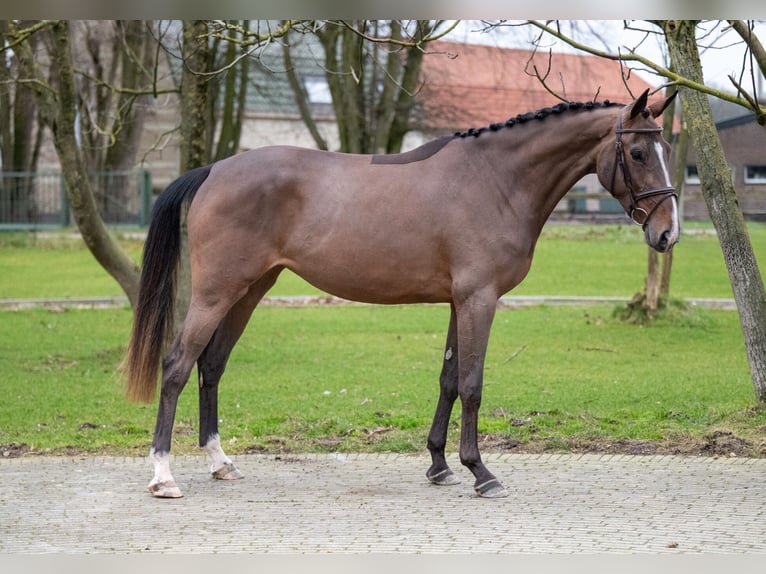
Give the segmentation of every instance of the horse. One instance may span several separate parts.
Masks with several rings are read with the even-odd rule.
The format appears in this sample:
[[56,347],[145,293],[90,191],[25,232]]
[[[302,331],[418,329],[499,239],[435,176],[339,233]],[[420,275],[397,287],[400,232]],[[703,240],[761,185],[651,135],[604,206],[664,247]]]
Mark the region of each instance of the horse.
[[[529,271],[537,241],[546,220],[570,188],[587,173],[596,173],[602,185],[620,202],[629,219],[643,227],[646,243],[659,252],[668,252],[679,239],[678,205],[667,167],[669,147],[655,121],[673,97],[648,105],[648,89],[629,105],[608,102],[566,102],[483,127],[439,138],[405,153],[385,155],[349,154],[289,146],[268,146],[245,151],[182,175],[157,197],[145,243],[139,291],[126,358],[127,399],[137,401],[154,401],[161,361],[161,385],[156,423],[149,455],[155,470],[147,490],[155,497],[172,498],[183,496],[170,470],[171,438],[177,402],[196,361],[199,392],[199,445],[208,454],[214,479],[233,480],[244,476],[222,449],[218,428],[218,386],[232,350],[258,304],[286,267],[327,294],[370,304],[448,303],[451,311],[439,382],[440,393],[426,445],[432,460],[425,477],[435,486],[459,483],[444,455],[452,406],[459,396],[462,409],[459,458],[475,477],[474,493],[487,498],[507,496],[507,490],[482,462],[477,442],[477,419],[481,403],[483,368],[490,329],[499,298],[521,282]],[[171,338],[176,267],[179,260],[181,211],[186,207],[191,289],[188,311],[176,336]]]

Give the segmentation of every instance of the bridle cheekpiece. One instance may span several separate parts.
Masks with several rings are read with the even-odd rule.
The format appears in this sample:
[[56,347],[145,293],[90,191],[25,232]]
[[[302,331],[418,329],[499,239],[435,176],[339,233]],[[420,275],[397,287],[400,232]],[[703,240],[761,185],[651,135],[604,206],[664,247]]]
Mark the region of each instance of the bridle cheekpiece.
[[[658,207],[670,197],[678,198],[674,187],[664,187],[640,192],[636,192],[627,166],[625,161],[624,148],[622,140],[622,133],[657,133],[662,132],[662,127],[642,128],[622,128],[622,111],[620,111],[615,131],[616,137],[616,161],[613,167],[610,192],[614,195],[614,187],[618,164],[622,173],[624,182],[630,194],[631,203],[628,215],[633,222],[645,228],[649,220]],[[665,196],[648,211],[638,205],[639,200],[660,195]],[[641,222],[638,218],[641,213],[645,214]]]

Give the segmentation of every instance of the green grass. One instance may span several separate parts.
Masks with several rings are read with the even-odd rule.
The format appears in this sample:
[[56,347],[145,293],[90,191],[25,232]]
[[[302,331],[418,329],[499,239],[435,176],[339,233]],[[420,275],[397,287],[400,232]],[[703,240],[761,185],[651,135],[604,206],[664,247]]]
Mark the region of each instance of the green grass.
[[[488,353],[480,428],[483,448],[539,450],[659,449],[663,452],[697,452],[766,455],[766,409],[755,404],[737,313],[699,309],[675,311],[645,328],[615,320],[611,306],[541,307],[498,311]],[[448,311],[444,305],[400,307],[260,308],[234,351],[223,383],[221,401],[221,433],[230,452],[343,450],[422,451],[435,405]],[[126,403],[117,372],[130,329],[129,309],[50,311],[39,309],[0,313],[0,365],[4,398],[0,402],[0,445],[22,444],[36,452],[78,451],[144,454],[150,442],[157,406]],[[550,226],[543,231],[531,273],[513,294],[631,296],[643,285],[647,249],[636,226]],[[100,268],[78,238],[64,235],[0,233],[0,298],[100,296],[121,294],[115,282]],[[709,234],[686,234],[674,253],[673,297],[731,297],[731,290],[716,236]],[[176,421],[176,452],[196,449],[197,403],[193,382],[182,396]],[[319,293],[292,274],[285,273],[271,292],[282,296]],[[750,236],[758,257],[766,253],[766,225],[750,224]],[[138,262],[142,241],[120,237],[120,242]],[[456,429],[449,436],[455,450]]]
[[[631,296],[642,288],[646,271],[648,247],[644,244],[640,228],[632,225],[547,225],[543,231],[529,275],[511,294],[524,295]],[[97,263],[77,237],[68,237],[57,234],[35,234],[0,232],[0,298],[80,297],[122,295],[119,287]],[[717,237],[711,233],[695,234],[684,233],[680,244],[675,248],[671,292],[673,298],[731,298],[732,292]],[[292,274],[284,272],[270,293],[282,295],[310,295],[321,293]],[[766,268],[766,225],[751,223],[749,227],[751,240],[763,273]],[[140,261],[142,241],[121,237],[120,242],[136,261]],[[687,229],[711,231],[711,225],[689,224]]]
[[[633,225],[602,225],[564,226],[550,225],[543,230],[529,275],[512,293],[518,295],[631,296],[642,289],[646,275],[648,246],[644,243],[641,228]],[[719,243],[711,225],[689,224],[684,228],[695,233],[684,233],[680,243],[674,248],[671,293],[673,298],[732,298],[732,291]],[[751,241],[763,275],[766,270],[766,225],[751,223],[748,227]]]
[[[738,454],[766,455],[766,409],[756,406],[735,312],[700,310],[647,327],[629,326],[613,318],[611,306],[540,307],[498,311],[488,353],[480,424],[484,449],[579,450],[621,443],[650,443],[673,452],[696,452],[717,437],[737,438]],[[449,311],[445,306],[412,306],[395,307],[259,308],[233,354],[221,388],[221,433],[228,452],[394,451],[423,451],[438,392],[438,378]],[[23,443],[34,452],[94,452],[143,455],[149,447],[157,405],[126,403],[116,371],[130,327],[129,309],[52,311],[36,310],[3,312],[0,333],[4,399],[0,404],[0,444]],[[196,451],[197,401],[193,381],[182,395],[176,420],[175,452]],[[452,428],[450,448],[456,449],[457,429]]]

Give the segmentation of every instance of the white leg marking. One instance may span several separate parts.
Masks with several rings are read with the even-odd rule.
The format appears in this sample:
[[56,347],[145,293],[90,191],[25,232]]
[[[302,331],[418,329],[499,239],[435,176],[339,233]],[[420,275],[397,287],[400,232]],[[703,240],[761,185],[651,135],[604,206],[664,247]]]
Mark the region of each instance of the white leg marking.
[[234,480],[243,478],[244,476],[234,464],[228,456],[222,450],[219,436],[216,434],[211,437],[203,448],[206,451],[212,462],[210,469],[214,478],[221,480]]
[[220,443],[220,438],[217,433],[210,438],[203,448],[209,457],[212,463],[211,466],[211,472],[218,470],[228,464],[232,464],[231,460],[224,452]]
[[170,470],[170,455],[166,453],[164,454],[157,454],[152,447],[150,451],[150,458],[154,465],[154,477],[150,483],[151,484],[156,484],[166,482],[173,482],[174,480]]

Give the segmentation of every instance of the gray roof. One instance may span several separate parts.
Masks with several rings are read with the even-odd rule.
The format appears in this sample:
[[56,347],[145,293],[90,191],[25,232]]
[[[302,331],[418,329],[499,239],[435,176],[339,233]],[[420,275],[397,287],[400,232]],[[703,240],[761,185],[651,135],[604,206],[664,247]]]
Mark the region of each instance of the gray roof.
[[[293,91],[289,84],[284,59],[282,43],[272,42],[259,51],[259,57],[252,61],[246,109],[248,113],[258,114],[291,115],[299,114]],[[290,41],[292,61],[299,78],[314,77],[324,77],[324,69],[322,63],[324,58],[321,47],[313,35],[290,34]],[[315,106],[314,112],[319,116],[332,114],[331,106]]]

